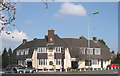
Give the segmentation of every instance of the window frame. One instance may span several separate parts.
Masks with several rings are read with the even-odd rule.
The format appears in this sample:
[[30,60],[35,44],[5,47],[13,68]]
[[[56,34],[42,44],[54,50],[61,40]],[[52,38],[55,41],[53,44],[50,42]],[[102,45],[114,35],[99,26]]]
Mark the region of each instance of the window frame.
[[61,53],[62,49],[62,47],[55,47],[55,53]]
[[39,47],[37,48],[38,52],[39,53],[47,53],[47,48],[45,47]]
[[[89,55],[93,55],[93,48],[87,48],[87,54]],[[89,54],[89,52],[90,52],[90,53]]]
[[101,49],[99,48],[93,48],[95,49],[94,52],[95,55],[101,55]]

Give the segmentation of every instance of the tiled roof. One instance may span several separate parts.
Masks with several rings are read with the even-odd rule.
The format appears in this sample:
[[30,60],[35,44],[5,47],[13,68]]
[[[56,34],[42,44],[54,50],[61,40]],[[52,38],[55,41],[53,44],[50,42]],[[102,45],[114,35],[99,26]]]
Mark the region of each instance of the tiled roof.
[[[83,59],[87,59],[87,56],[83,55],[84,56],[78,54],[79,51],[79,47],[88,47],[88,40],[83,37],[81,39],[69,38],[60,38],[59,36],[55,34],[54,37],[54,42],[55,40],[53,47],[56,46],[61,46],[68,47],[69,48],[71,57],[73,57],[73,58],[78,56],[79,55],[80,58]],[[30,41],[27,42],[22,44],[15,49],[14,51],[17,50],[21,49],[30,48],[30,52],[28,56],[28,57],[32,57],[33,49],[37,48],[38,47],[49,47],[51,46],[47,46],[47,38],[46,40],[47,34],[45,38],[46,39],[38,39]],[[111,54],[110,53],[109,48],[105,45],[98,41],[92,40],[90,40],[90,47],[93,48],[101,48],[102,50],[102,55],[98,56],[94,56],[94,55],[90,57],[97,58],[98,58],[103,59],[101,58],[105,59],[106,58],[110,59]]]

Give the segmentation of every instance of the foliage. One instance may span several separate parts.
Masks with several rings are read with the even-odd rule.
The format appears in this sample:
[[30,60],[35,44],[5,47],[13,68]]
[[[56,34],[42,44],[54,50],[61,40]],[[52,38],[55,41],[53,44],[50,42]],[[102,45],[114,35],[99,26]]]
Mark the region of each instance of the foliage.
[[102,39],[97,40],[99,41],[103,44],[106,45],[105,41]]
[[9,64],[11,64],[12,53],[12,49],[10,47],[8,50],[8,57],[9,55],[8,60]]
[[117,53],[117,57],[112,60],[111,59],[111,64],[120,64],[120,53]]
[[5,47],[2,55],[2,67],[5,68],[8,64],[8,56],[7,49]]
[[12,54],[12,50],[13,49],[9,48],[7,53],[7,49],[5,47],[4,50],[2,54],[2,68],[5,68],[8,64],[12,64],[11,60]]

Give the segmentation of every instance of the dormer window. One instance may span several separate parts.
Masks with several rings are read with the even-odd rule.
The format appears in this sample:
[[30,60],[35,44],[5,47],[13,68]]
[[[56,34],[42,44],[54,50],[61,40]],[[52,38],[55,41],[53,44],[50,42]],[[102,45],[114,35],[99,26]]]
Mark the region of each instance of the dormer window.
[[25,49],[25,55],[28,55],[29,51],[29,48]]
[[47,53],[47,51],[46,47],[39,47],[38,49],[38,53]]
[[95,49],[94,51],[95,55],[100,55],[101,53],[101,52],[100,48],[95,48]]
[[93,52],[93,48],[87,48],[87,54],[91,54],[92,56]]
[[25,49],[17,50],[17,53],[15,54],[20,55],[28,55],[29,51],[29,48]]
[[61,47],[55,47],[55,52],[57,53],[61,53]]

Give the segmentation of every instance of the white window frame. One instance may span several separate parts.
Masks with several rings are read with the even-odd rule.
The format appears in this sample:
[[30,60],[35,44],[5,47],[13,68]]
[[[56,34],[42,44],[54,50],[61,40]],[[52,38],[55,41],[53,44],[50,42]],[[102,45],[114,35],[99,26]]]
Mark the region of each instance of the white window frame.
[[25,65],[25,61],[23,60],[18,60],[18,65]]
[[82,48],[84,49],[80,48],[82,52],[82,54],[86,54],[85,53],[86,48]]
[[61,65],[61,59],[55,59],[55,65]]
[[99,48],[95,48],[94,52],[96,56],[97,55],[101,55],[101,49]]
[[98,60],[92,60],[92,65],[98,65]]
[[61,53],[62,47],[55,47],[55,52],[57,53]]
[[87,54],[92,55],[93,53],[93,48],[87,48]]
[[25,49],[25,55],[28,55],[29,53],[29,48]]
[[47,53],[47,48],[45,47],[38,47],[37,51],[38,49],[38,53]]
[[47,65],[47,59],[38,59],[38,65]]
[[20,55],[20,52],[21,51],[17,50],[17,55]]
[[24,55],[24,49],[20,50],[21,54],[22,55]]

